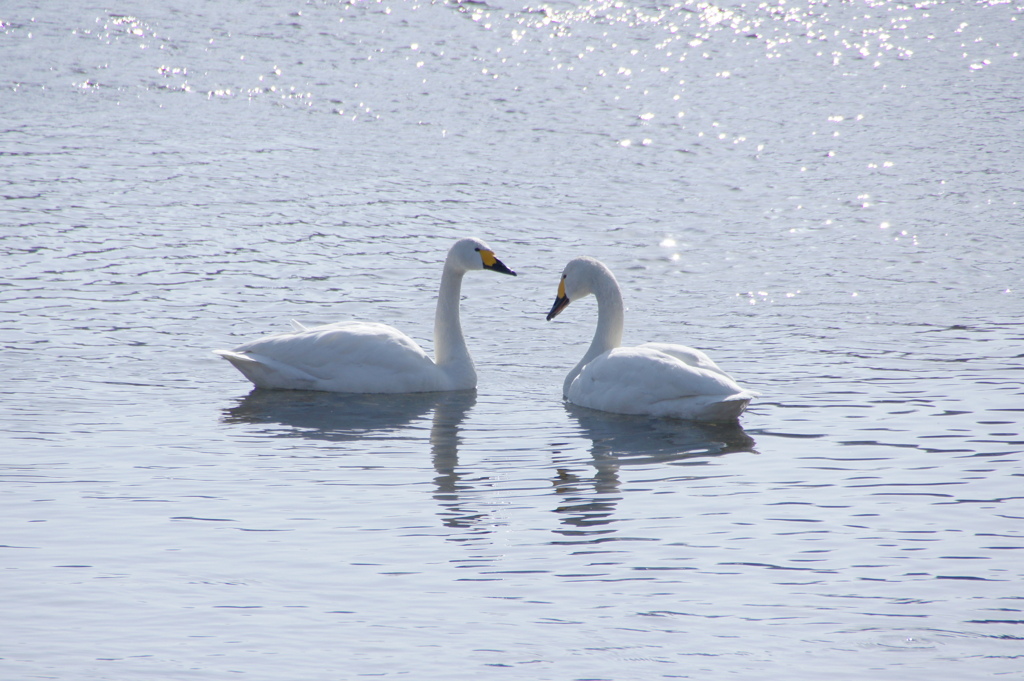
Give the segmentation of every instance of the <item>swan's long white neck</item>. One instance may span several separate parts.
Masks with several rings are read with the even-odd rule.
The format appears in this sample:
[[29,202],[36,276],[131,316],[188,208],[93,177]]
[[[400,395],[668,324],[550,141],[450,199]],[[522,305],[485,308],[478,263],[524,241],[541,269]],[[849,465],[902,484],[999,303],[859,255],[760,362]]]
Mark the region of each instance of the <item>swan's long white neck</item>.
[[460,384],[470,381],[475,386],[475,369],[462,332],[460,320],[460,306],[461,286],[464,273],[447,261],[442,274],[436,306],[434,330],[435,352],[435,363]]
[[593,270],[592,289],[598,304],[598,321],[594,336],[587,352],[567,376],[563,385],[563,394],[567,396],[569,386],[587,363],[606,352],[621,345],[624,326],[624,305],[620,289],[613,275],[603,267]]

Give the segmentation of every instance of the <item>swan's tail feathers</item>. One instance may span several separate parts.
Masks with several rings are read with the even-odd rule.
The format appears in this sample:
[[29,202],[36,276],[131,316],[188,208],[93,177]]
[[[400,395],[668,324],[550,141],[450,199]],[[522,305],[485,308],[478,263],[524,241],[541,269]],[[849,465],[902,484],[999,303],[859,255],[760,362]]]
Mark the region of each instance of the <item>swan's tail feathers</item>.
[[712,423],[720,423],[735,422],[746,409],[753,395],[746,392],[730,396],[726,398],[703,405],[695,420]]
[[309,327],[307,327],[300,322],[296,320],[292,319],[290,323],[294,331],[299,332],[307,331]]
[[254,360],[246,355],[236,352],[228,350],[217,349],[212,351],[215,354],[229,361],[233,364],[241,363],[254,362]]
[[257,376],[261,373],[261,366],[259,361],[244,354],[228,350],[216,349],[213,353],[227,360],[236,368],[248,379],[258,386]]
[[268,358],[256,357],[234,351],[224,350],[214,350],[213,352],[227,360],[258,388],[309,389],[315,389],[316,379],[299,370],[280,363]]

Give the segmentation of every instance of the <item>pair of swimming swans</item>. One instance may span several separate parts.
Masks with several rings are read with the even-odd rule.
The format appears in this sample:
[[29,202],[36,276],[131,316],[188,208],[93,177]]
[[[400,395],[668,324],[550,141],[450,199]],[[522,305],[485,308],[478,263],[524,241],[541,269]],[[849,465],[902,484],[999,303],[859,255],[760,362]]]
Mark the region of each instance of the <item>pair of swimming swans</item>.
[[[483,241],[469,238],[459,240],[450,248],[443,268],[435,315],[435,360],[431,359],[415,341],[392,326],[369,322],[342,322],[307,328],[293,321],[295,332],[268,336],[229,350],[216,350],[257,387],[357,393],[404,393],[471,389],[476,387],[476,372],[461,330],[459,303],[462,279],[467,272],[485,269],[515,276]],[[720,422],[737,420],[755,393],[743,389],[704,353],[686,346],[653,342],[635,347],[620,347],[624,325],[624,307],[620,289],[610,269],[593,258],[581,257],[571,260],[563,271],[556,300],[546,318],[551,321],[573,301],[593,293],[598,302],[598,324],[590,349],[566,377],[562,393],[571,403],[607,412],[675,417],[695,421]]]

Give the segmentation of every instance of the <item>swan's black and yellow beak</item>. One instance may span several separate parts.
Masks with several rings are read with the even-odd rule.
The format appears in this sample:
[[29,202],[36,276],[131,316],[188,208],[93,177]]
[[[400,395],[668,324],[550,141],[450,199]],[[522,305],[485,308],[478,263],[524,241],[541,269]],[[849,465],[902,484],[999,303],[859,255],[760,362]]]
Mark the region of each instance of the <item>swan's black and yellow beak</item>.
[[493,252],[489,250],[478,249],[483,263],[484,270],[485,269],[514,276],[517,274],[496,258]]
[[551,309],[547,315],[546,320],[550,321],[569,305],[570,300],[565,293],[565,283],[563,278],[559,285],[557,296]]

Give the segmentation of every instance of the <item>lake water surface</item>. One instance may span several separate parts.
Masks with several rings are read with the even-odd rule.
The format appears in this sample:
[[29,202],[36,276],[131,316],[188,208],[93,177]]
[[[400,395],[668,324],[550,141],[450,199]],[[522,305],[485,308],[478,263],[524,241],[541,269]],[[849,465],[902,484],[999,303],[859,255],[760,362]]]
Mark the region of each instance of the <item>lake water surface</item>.
[[[99,4],[7,0],[0,9],[0,675],[3,680],[638,679],[1012,679],[1024,673],[1024,10],[1020,2],[549,2],[294,1]],[[462,323],[480,376],[476,392],[394,397],[257,391],[212,351],[303,323],[356,319],[390,322],[432,349],[433,306],[444,253],[464,235],[483,237],[518,278],[471,273],[463,285]],[[592,298],[545,322],[564,263],[578,254],[599,257],[616,273],[628,304],[626,342],[671,341],[702,348],[743,385],[761,393],[735,428],[596,413],[562,403],[561,380],[586,349],[597,315]]]

